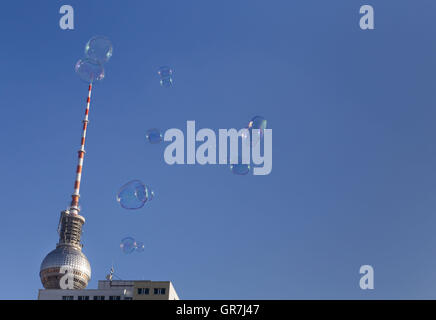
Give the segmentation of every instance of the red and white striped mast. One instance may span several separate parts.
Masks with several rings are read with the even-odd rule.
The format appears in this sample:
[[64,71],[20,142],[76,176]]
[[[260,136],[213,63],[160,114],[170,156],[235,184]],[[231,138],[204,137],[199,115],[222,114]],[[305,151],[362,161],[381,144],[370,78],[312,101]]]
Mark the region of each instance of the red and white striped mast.
[[70,210],[75,212],[73,213],[79,213],[80,211],[79,203],[80,193],[80,187],[82,174],[83,164],[85,152],[85,144],[88,122],[89,122],[88,118],[89,114],[90,105],[92,89],[92,83],[90,83],[88,89],[87,106],[86,104],[85,116],[83,122],[83,128],[82,133],[81,144],[80,148],[78,152],[78,163],[76,173],[76,179],[74,185],[74,191],[72,195],[72,198]]

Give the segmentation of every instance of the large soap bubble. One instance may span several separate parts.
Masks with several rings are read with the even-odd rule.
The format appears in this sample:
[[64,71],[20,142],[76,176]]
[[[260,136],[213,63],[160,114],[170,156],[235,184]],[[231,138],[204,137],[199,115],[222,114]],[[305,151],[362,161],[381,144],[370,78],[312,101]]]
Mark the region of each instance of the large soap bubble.
[[102,36],[95,36],[89,40],[85,47],[85,54],[88,58],[92,60],[97,61],[102,64],[107,62],[112,56],[113,49],[111,41],[107,38]]
[[145,202],[147,201],[146,188],[142,182],[138,180],[134,180],[127,183],[121,187],[117,195],[117,200],[123,208],[128,209],[138,209],[144,206]]
[[75,70],[78,75],[81,79],[87,83],[93,83],[96,81],[102,80],[104,77],[104,69],[102,65],[98,62],[93,60],[87,59],[82,59],[77,62],[75,66]]
[[117,200],[121,206],[126,209],[132,209],[130,210],[142,208],[147,201],[151,201],[154,197],[154,193],[151,188],[143,183],[139,180],[132,180],[121,187],[117,195]]

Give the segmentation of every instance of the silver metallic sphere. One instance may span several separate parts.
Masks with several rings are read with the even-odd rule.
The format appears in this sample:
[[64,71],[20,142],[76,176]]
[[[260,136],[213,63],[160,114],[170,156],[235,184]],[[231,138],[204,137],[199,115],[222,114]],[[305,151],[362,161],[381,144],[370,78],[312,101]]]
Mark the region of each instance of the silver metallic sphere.
[[60,272],[62,266],[66,268],[74,274],[74,289],[85,289],[91,277],[91,268],[88,260],[78,247],[67,245],[61,245],[47,255],[43,261],[40,268],[40,275],[41,281],[45,289],[61,289],[60,284],[60,280],[66,274]]

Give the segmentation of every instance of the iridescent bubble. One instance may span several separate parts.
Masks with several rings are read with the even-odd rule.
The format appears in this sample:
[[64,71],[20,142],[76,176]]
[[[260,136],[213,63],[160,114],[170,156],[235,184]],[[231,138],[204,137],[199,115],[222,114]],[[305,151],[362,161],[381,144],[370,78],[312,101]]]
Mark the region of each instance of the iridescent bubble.
[[128,209],[138,209],[144,206],[144,205],[147,200],[147,192],[146,187],[141,181],[137,180],[133,180],[122,186],[119,191],[117,195],[117,200],[123,208]]
[[96,81],[102,80],[104,77],[104,69],[102,65],[98,62],[88,59],[81,59],[76,63],[75,68],[76,73],[77,73],[82,80],[88,83],[92,83]]
[[167,66],[163,66],[159,68],[158,73],[160,77],[160,82],[161,86],[166,87],[171,87],[173,84],[173,78],[174,70],[171,68]]
[[[260,141],[264,134],[264,132],[265,128],[266,130],[267,122],[263,117],[259,116],[254,116],[250,121],[246,129],[248,129],[248,135],[245,133],[242,137],[243,142],[248,144],[251,140],[251,145],[255,145]],[[257,129],[259,130],[254,130]]]
[[126,237],[121,240],[121,242],[120,247],[124,254],[129,254],[136,250],[136,242],[134,238],[130,237]]
[[231,170],[234,174],[239,175],[245,175],[249,173],[250,169],[250,165],[249,164],[245,164],[240,163],[236,164],[231,164],[230,167]]
[[106,62],[111,58],[113,50],[112,43],[108,38],[100,36],[92,37],[88,42],[85,47],[85,55],[90,59],[98,62],[102,64]]
[[147,130],[146,134],[146,138],[149,142],[153,144],[157,144],[161,142],[163,140],[163,136],[160,130],[158,129],[155,128]]
[[261,134],[263,135],[264,130],[266,129],[267,123],[266,119],[261,116],[256,116],[252,118],[252,119],[249,123],[248,127],[250,130],[255,129],[259,129]]
[[242,143],[248,145],[249,148],[250,146],[250,131],[248,127],[246,129],[245,127],[241,134],[241,137]]
[[145,187],[146,193],[147,202],[148,201],[154,200],[153,199],[155,195],[154,191],[148,186]]
[[143,252],[145,250],[145,246],[143,242],[137,241],[135,243],[135,251],[138,252]]

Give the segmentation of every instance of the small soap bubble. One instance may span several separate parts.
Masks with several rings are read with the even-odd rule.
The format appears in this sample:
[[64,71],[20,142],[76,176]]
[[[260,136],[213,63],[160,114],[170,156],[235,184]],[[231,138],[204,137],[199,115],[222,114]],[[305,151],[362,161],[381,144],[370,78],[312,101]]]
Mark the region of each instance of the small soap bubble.
[[256,116],[252,118],[252,119],[249,123],[248,127],[251,129],[259,129],[263,135],[264,130],[267,126],[267,120],[261,116]]
[[128,209],[137,209],[142,208],[147,200],[147,192],[146,187],[140,180],[134,180],[127,183],[121,187],[117,195],[117,200],[123,208]]
[[166,87],[172,87],[173,85],[173,78],[174,70],[171,68],[167,66],[163,66],[159,68],[158,73],[160,77],[160,82],[161,86]]
[[102,64],[106,63],[110,59],[112,55],[113,49],[111,41],[107,38],[102,36],[95,36],[89,40],[85,47],[85,55],[90,59],[98,62]]
[[240,175],[246,175],[249,173],[250,169],[250,165],[249,164],[245,164],[240,163],[236,164],[232,164],[231,163],[230,168],[233,174]]
[[150,188],[152,187],[146,186],[145,188],[147,201],[149,201],[153,200],[153,199],[155,195],[154,191]]
[[102,80],[104,77],[104,69],[102,65],[98,62],[88,59],[82,59],[77,62],[75,66],[75,70],[78,75],[81,79],[87,83],[93,83],[96,81]]
[[250,129],[247,127],[242,129],[241,136],[242,143],[250,147],[250,139],[251,141],[250,134]]
[[147,130],[146,134],[146,138],[149,142],[153,144],[157,144],[161,142],[163,140],[163,136],[160,130],[158,129],[155,128]]
[[264,130],[266,129],[267,123],[267,122],[263,117],[259,116],[254,116],[250,121],[241,136],[242,140],[243,143],[247,145],[252,146],[256,145],[260,141],[264,134]]
[[243,152],[238,152],[238,159],[236,163],[232,163],[230,164],[230,168],[233,174],[240,175],[247,175],[250,170],[250,165],[249,161],[247,164],[244,160],[243,162]]
[[136,250],[136,242],[134,238],[130,237],[126,237],[121,240],[120,248],[124,252],[122,253],[129,254]]
[[266,119],[261,116],[256,116],[251,119],[251,120],[248,125],[248,128],[250,132],[251,137],[254,143],[254,144],[258,143],[261,138],[262,138],[264,134],[264,130],[265,130],[267,126],[267,122]]
[[145,250],[145,246],[143,242],[137,241],[135,243],[135,251],[138,252],[143,252]]

